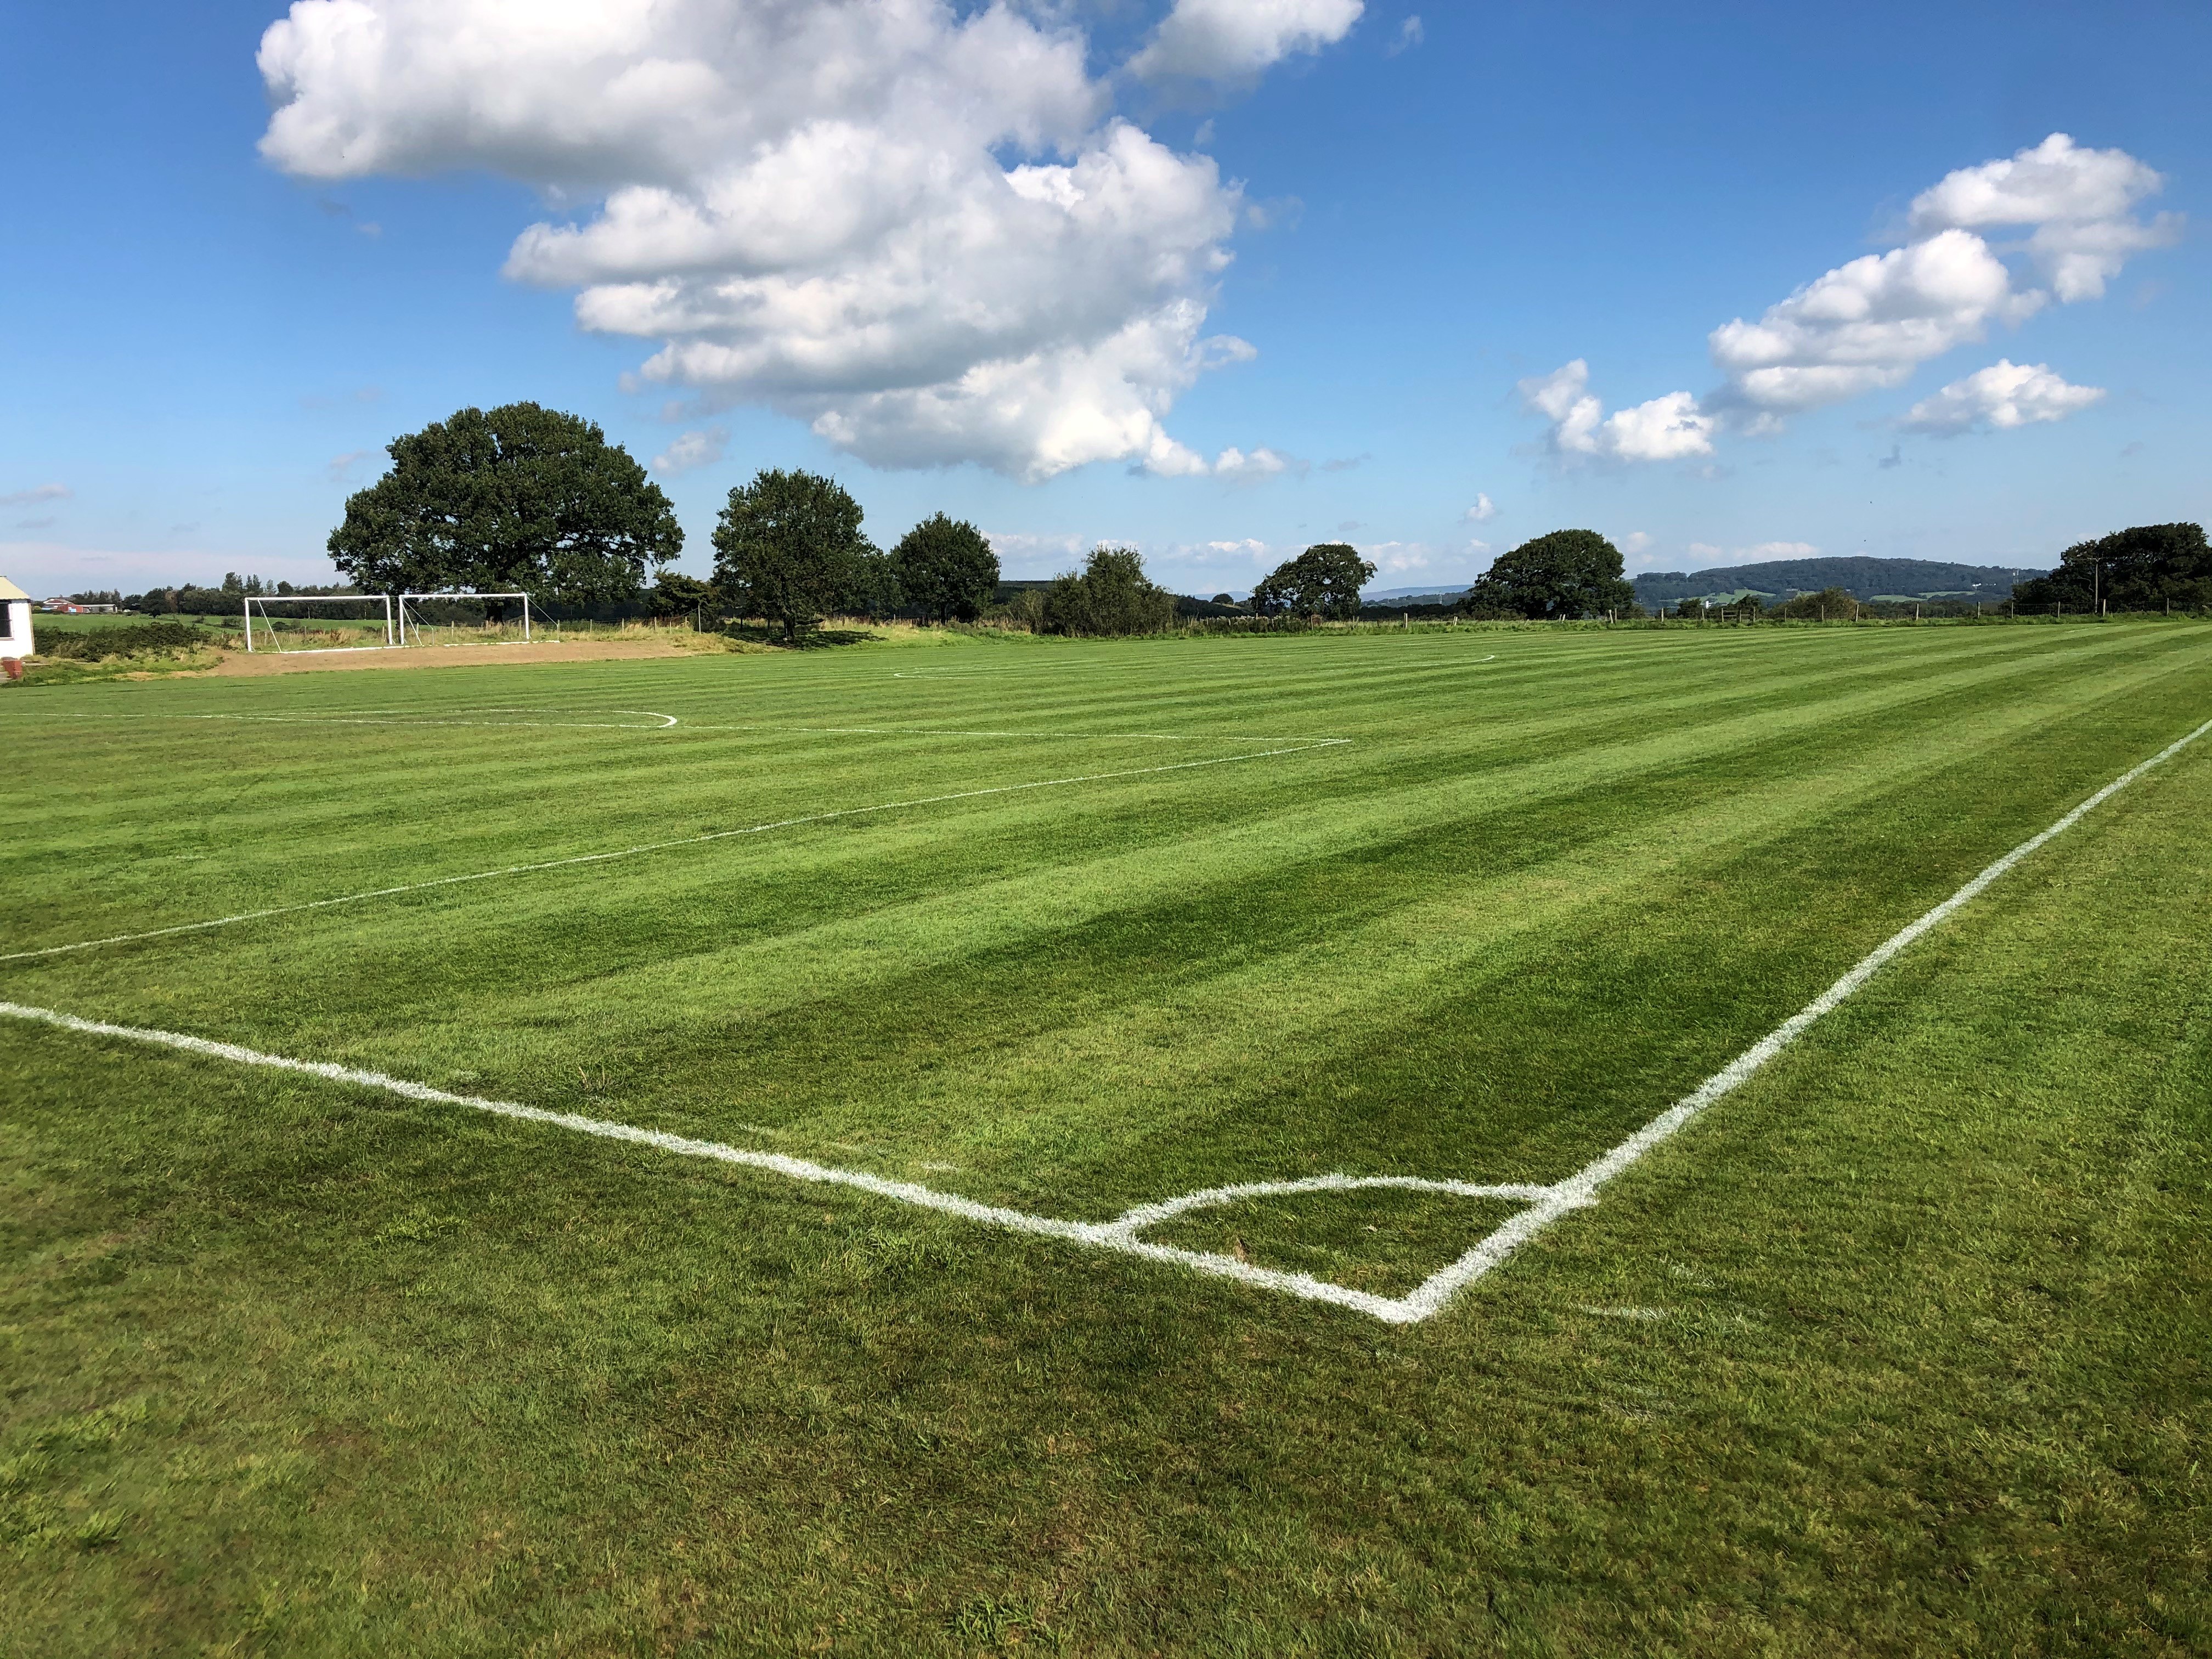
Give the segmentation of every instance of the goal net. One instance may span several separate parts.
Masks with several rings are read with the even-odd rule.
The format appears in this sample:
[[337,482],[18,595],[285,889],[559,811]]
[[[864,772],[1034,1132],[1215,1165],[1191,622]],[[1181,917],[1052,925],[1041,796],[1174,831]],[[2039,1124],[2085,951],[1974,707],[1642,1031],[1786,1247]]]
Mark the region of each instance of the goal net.
[[247,652],[387,648],[393,644],[393,609],[391,597],[384,595],[253,595],[242,598],[244,642]]
[[516,637],[525,643],[532,639],[532,617],[529,594],[520,592],[410,592],[398,595],[398,644],[414,645],[481,643]]

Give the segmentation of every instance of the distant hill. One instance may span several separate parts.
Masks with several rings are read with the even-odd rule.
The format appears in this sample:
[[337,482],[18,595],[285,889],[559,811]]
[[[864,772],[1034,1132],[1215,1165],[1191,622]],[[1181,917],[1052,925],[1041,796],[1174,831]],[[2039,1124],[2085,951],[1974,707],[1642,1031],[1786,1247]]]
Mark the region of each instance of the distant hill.
[[1940,595],[1996,599],[2008,596],[2016,582],[2046,573],[2041,568],[1978,566],[1938,562],[1857,556],[1778,561],[1688,572],[1648,573],[1632,578],[1638,601],[1647,606],[1672,605],[1685,599],[1732,595],[1750,590],[1774,599],[1839,586],[1863,601],[1881,597],[1932,598]]

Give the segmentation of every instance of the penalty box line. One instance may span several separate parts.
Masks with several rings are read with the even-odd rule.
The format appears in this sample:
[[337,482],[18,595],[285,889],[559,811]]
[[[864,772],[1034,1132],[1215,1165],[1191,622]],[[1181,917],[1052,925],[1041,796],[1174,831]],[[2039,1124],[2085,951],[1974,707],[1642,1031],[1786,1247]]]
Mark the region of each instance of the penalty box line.
[[[377,726],[410,729],[461,727],[485,729],[571,729],[696,732],[704,732],[806,735],[886,735],[969,738],[1199,743],[1257,742],[1322,745],[1351,742],[1350,738],[1319,734],[1258,734],[1245,732],[1085,732],[871,726],[827,726],[766,723],[684,723],[676,715],[653,711],[609,709],[606,714],[635,715],[659,725],[584,720],[478,720],[440,716],[415,717],[407,710],[352,710],[319,714],[254,714],[114,711],[30,711],[13,717],[22,720],[225,721],[314,726]],[[565,711],[525,708],[486,708],[457,712],[465,714],[553,714]]]
[[1297,754],[1350,744],[1350,738],[1319,738],[1284,747],[1242,754],[988,787],[832,811],[587,854],[515,865],[283,905],[160,928],[1,954],[0,963],[35,960],[104,947],[198,933],[255,921],[490,879],[615,861],[646,854],[841,819],[995,796],[1145,776]]
[[[1111,1223],[1090,1223],[1041,1216],[857,1170],[514,1103],[459,1095],[380,1073],[276,1055],[184,1034],[113,1024],[12,1002],[0,1002],[0,1015],[86,1034],[158,1045],[235,1063],[279,1069],[387,1092],[412,1101],[449,1105],[772,1173],[801,1182],[841,1186],[994,1227],[1112,1251],[1358,1311],[1393,1324],[1419,1323],[1442,1312],[1462,1289],[1504,1263],[1523,1244],[1571,1211],[1594,1206],[1600,1190],[1747,1081],[1825,1015],[1859,990],[1888,962],[2100,805],[2211,731],[2210,720],[2094,793],[2051,826],[1998,859],[1947,898],[1876,947],[1818,998],[1626,1140],[1558,1184],[1484,1184],[1414,1177],[1331,1175],[1213,1188],[1128,1210]],[[1264,1195],[1390,1188],[1524,1202],[1528,1207],[1401,1298],[1383,1297],[1303,1274],[1262,1267],[1232,1257],[1154,1243],[1139,1236],[1144,1230],[1194,1210]]]

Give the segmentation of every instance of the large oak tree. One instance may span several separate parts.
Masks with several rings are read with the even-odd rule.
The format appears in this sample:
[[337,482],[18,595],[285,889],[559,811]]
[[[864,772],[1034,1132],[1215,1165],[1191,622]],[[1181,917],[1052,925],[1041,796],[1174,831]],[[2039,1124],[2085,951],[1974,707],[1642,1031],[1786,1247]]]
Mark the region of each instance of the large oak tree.
[[392,465],[381,479],[348,499],[344,519],[327,542],[332,562],[365,592],[520,589],[545,603],[595,605],[634,599],[651,573],[680,554],[684,538],[672,505],[640,464],[588,420],[530,403],[517,403],[487,410],[468,408],[387,446]]
[[1623,556],[1611,542],[1594,530],[1570,529],[1547,532],[1500,556],[1463,597],[1462,607],[1474,613],[1504,614],[1537,619],[1567,619],[1600,615],[1609,610],[1625,610],[1636,603],[1633,586],[1624,579]]
[[1261,615],[1285,614],[1355,619],[1360,612],[1360,588],[1376,574],[1376,566],[1363,558],[1355,548],[1343,543],[1311,545],[1294,559],[1281,564],[1258,585],[1252,596],[1253,609]]

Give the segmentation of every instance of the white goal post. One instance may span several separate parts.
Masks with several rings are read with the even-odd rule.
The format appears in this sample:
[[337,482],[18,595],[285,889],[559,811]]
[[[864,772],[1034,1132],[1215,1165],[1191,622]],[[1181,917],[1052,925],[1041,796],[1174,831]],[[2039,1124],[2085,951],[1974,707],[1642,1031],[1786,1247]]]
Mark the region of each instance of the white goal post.
[[[421,592],[398,594],[398,644],[404,646],[407,643],[408,604],[413,600],[430,600],[453,602],[520,599],[522,603],[525,642],[532,639],[530,596],[525,592]],[[426,625],[418,619],[416,623],[418,637]]]
[[266,595],[257,594],[244,596],[242,621],[246,650],[249,653],[255,651],[252,628],[254,605],[263,605],[263,620],[267,628],[270,648],[280,652],[283,650],[265,607],[270,605],[359,603],[382,605],[385,641],[380,646],[328,647],[349,650],[389,648],[393,643],[392,604],[390,596],[382,594]]

